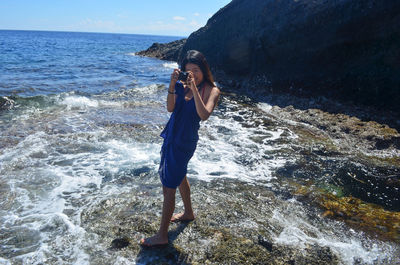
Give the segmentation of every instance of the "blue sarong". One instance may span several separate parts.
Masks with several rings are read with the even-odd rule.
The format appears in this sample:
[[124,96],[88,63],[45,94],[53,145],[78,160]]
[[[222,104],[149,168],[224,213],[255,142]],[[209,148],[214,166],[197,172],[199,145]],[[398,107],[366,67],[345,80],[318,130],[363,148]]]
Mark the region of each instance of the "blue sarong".
[[161,159],[159,169],[160,178],[163,185],[169,188],[176,188],[179,186],[186,175],[188,163],[195,151],[199,137],[198,135],[198,131],[200,127],[200,118],[197,113],[193,96],[189,101],[185,101],[185,91],[182,83],[178,81],[175,86],[177,97],[174,110],[166,126],[160,136],[164,138],[164,141],[161,150]]

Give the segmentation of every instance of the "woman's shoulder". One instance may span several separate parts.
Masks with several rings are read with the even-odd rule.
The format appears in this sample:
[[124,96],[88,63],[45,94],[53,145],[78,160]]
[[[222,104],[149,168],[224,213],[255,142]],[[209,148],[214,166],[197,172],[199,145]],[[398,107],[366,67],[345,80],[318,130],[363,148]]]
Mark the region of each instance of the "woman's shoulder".
[[214,84],[209,84],[208,91],[209,89],[209,94],[212,95],[210,94],[214,94],[218,96],[221,92],[219,88]]
[[217,86],[214,85],[212,88],[212,91],[214,91],[219,94],[220,94],[221,91],[220,90]]
[[220,95],[220,90],[216,85],[212,84],[208,84],[206,88],[206,94],[205,98],[207,103],[210,100],[214,102],[218,101],[218,99]]

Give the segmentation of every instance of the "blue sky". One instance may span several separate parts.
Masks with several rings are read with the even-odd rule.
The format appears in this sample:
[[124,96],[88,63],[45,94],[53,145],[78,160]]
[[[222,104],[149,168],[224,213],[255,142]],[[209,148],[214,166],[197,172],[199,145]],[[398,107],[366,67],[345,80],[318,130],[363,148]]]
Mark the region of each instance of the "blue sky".
[[208,19],[221,8],[230,2],[230,0],[190,0],[182,1],[142,0],[31,0],[0,0],[0,29],[31,30],[44,30],[67,31],[124,33],[181,36],[187,36],[192,32],[205,25]]

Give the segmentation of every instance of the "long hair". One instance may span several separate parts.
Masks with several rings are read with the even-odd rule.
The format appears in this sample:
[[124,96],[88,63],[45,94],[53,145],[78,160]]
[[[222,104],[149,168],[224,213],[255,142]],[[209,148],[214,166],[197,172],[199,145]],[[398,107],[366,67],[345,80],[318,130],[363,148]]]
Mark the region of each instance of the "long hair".
[[201,52],[194,50],[188,50],[184,58],[182,60],[180,66],[180,70],[185,72],[185,68],[188,63],[196,64],[201,69],[203,76],[204,80],[212,86],[214,86],[214,79],[211,72],[209,65],[205,57]]

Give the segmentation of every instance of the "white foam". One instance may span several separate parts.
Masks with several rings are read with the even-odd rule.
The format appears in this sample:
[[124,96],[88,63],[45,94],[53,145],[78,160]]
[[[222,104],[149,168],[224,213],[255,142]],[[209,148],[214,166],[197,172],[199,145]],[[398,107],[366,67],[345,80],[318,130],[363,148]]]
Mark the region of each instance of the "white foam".
[[168,63],[163,63],[163,67],[171,69],[177,69],[179,67],[177,63],[175,62],[166,62]]
[[97,100],[93,100],[86,97],[80,96],[68,96],[60,103],[63,105],[67,105],[68,109],[72,109],[76,108],[80,109],[89,108],[95,108],[99,106],[99,102]]
[[[243,126],[242,122],[235,120],[233,116],[237,116],[237,113],[225,113],[220,117],[216,115],[210,117],[210,121],[203,123],[200,132],[200,140],[196,152],[189,165],[189,169],[193,170],[198,173],[190,176],[206,181],[221,177],[228,178],[237,179],[248,182],[255,182],[261,180],[269,181],[273,179],[272,173],[275,169],[284,165],[287,160],[276,157],[266,159],[264,155],[280,149],[284,146],[272,142],[280,138],[284,130],[280,128],[269,130],[261,126],[255,127]],[[265,139],[260,142],[253,142],[252,137],[261,137]],[[247,113],[241,115],[246,119]],[[232,116],[231,119],[226,117]],[[290,133],[287,137],[291,137]]]
[[121,256],[119,256],[114,260],[114,264],[117,265],[129,265],[134,264],[138,265],[143,263],[139,263],[133,262],[126,258]]
[[5,265],[11,265],[11,262],[7,260],[0,257],[0,264]]
[[157,93],[160,90],[165,88],[165,85],[159,84],[153,84],[143,87],[137,87],[133,89],[131,89],[135,92],[136,96],[137,94],[142,95],[153,95]]
[[[9,161],[8,165],[16,166],[20,166],[19,163],[24,162],[26,166],[26,162],[27,164],[29,159],[30,160],[29,156],[36,153],[43,152],[47,152],[45,147],[46,147],[48,143],[45,137],[47,135],[43,132],[37,132],[27,136],[24,140],[20,142],[15,146],[11,148],[4,150],[2,154],[0,154],[0,160],[5,161]],[[6,168],[6,164],[2,162],[0,170]]]
[[[117,187],[111,184],[110,188],[104,187],[98,196],[92,195],[90,190],[93,185],[100,187],[104,176],[101,171],[115,172],[125,168],[129,169],[133,166],[147,166],[156,170],[156,166],[160,148],[159,144],[147,143],[129,143],[118,140],[102,140],[103,131],[96,131],[89,134],[65,134],[61,143],[58,135],[49,135],[43,132],[38,132],[27,137],[17,145],[12,148],[4,150],[0,156],[1,166],[1,173],[6,175],[11,194],[15,194],[13,205],[14,209],[2,215],[2,229],[22,225],[30,231],[38,231],[41,241],[32,243],[40,247],[34,251],[17,257],[25,264],[37,264],[45,262],[48,256],[57,257],[62,264],[65,256],[75,264],[89,264],[89,255],[84,251],[99,243],[96,241],[90,241],[86,232],[80,225],[80,214],[81,208],[77,208],[70,202],[90,199],[85,207],[95,204],[106,196],[110,196],[115,193],[118,188],[118,193],[130,187]],[[74,153],[75,146],[89,146],[97,151],[80,149]],[[47,151],[46,158],[32,156],[32,154]],[[68,216],[63,213],[66,208],[74,210],[75,214]],[[65,152],[59,153],[58,149],[60,144]],[[72,161],[67,163],[61,161]],[[46,184],[42,186],[43,180]],[[71,148],[71,152],[67,152]]]
[[283,132],[283,130],[282,129],[278,129],[275,131],[269,131],[269,132],[272,136],[267,140],[272,141],[279,139],[281,135]]
[[136,56],[136,53],[134,52],[130,53],[127,53],[127,55],[132,56]]
[[268,113],[272,109],[272,105],[271,105],[267,103],[259,103],[257,104],[258,108],[259,108],[264,111]]
[[[283,228],[282,232],[275,238],[275,243],[292,246],[303,249],[310,245],[316,244],[323,247],[329,247],[333,252],[339,256],[344,264],[353,264],[356,259],[360,259],[367,264],[375,264],[378,260],[382,261],[385,257],[385,252],[390,256],[391,249],[391,245],[382,245],[379,247],[375,244],[368,248],[364,247],[359,238],[363,237],[359,235],[354,236],[347,232],[343,231],[343,237],[340,238],[332,233],[324,233],[325,229],[316,227],[316,226],[307,222],[306,216],[301,216],[306,213],[306,210],[302,208],[300,204],[294,200],[289,200],[287,209],[274,209],[272,220],[280,224]],[[335,221],[332,225],[338,230],[338,225]],[[327,229],[325,230],[329,231],[332,229]]]
[[107,160],[104,165],[107,170],[111,171],[120,170],[123,168],[132,168],[133,165],[142,166],[148,166],[156,169],[156,164],[152,161],[159,160],[159,152],[161,147],[157,144],[143,143],[126,143],[116,140],[112,140],[106,143],[106,145],[109,149],[106,154]]

